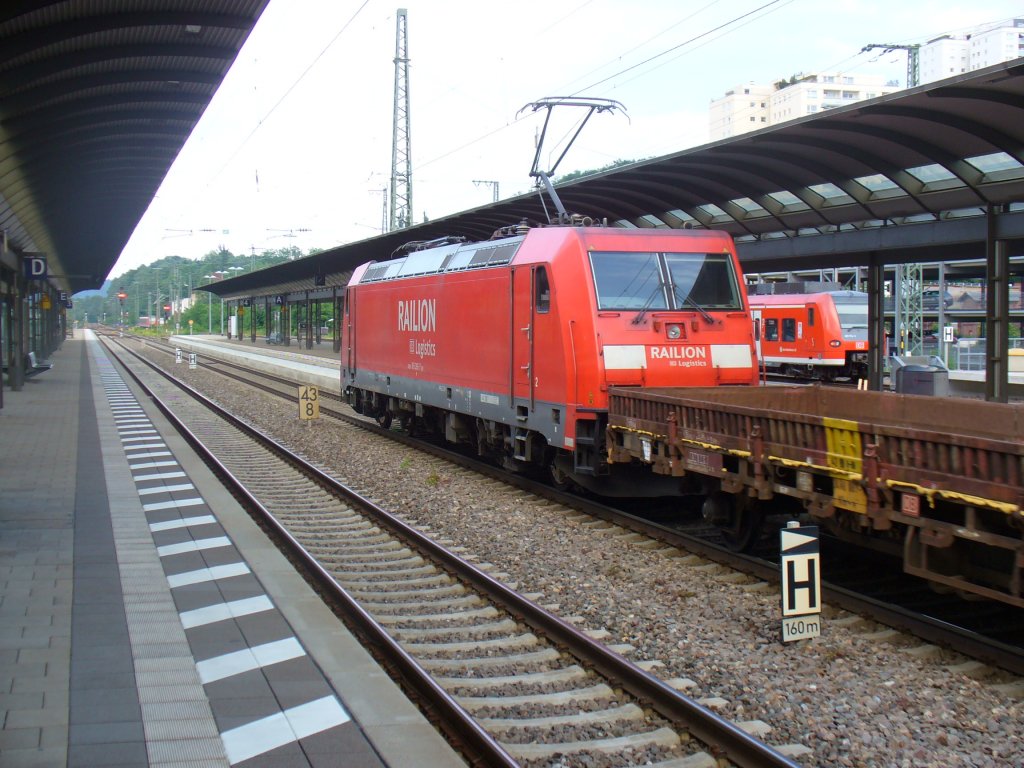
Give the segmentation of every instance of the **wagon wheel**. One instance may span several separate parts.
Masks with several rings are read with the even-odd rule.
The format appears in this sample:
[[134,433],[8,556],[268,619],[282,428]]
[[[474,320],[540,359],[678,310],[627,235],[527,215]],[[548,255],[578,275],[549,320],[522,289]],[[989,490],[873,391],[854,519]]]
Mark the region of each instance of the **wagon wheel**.
[[722,530],[723,537],[731,550],[738,551],[745,551],[751,548],[760,535],[764,516],[760,511],[750,508],[736,512],[733,525]]
[[749,549],[759,536],[764,518],[763,513],[754,505],[747,503],[745,498],[719,491],[710,495],[705,499],[702,509],[704,519],[718,526],[724,540],[730,549],[737,552]]

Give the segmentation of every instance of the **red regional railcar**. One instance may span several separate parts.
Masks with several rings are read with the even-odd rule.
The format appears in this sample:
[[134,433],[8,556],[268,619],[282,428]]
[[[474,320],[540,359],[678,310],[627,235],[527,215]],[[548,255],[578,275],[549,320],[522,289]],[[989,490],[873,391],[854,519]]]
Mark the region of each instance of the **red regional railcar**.
[[799,378],[832,381],[838,378],[859,379],[868,377],[868,310],[866,293],[846,290],[837,290],[802,294],[750,294],[749,303],[754,321],[760,324],[759,355],[767,370]]
[[628,468],[610,470],[605,451],[609,386],[700,386],[757,384],[753,333],[740,270],[729,235],[720,232],[685,230],[634,230],[573,226],[522,228],[517,235],[476,243],[445,243],[356,268],[346,291],[342,346],[342,387],[355,410],[388,425],[396,418],[411,431],[434,432],[514,468],[545,468],[560,482],[574,482],[607,495],[672,493],[648,473],[631,479]]

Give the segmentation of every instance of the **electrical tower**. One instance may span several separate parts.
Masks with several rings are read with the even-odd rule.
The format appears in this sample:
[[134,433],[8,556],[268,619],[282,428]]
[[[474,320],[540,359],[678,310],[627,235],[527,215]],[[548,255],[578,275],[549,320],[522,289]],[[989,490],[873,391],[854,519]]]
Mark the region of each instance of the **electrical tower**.
[[920,263],[896,265],[894,285],[894,335],[898,355],[918,356],[922,354],[924,329],[923,314],[923,267]]
[[[893,331],[899,355],[920,355],[922,351],[924,326],[922,312],[923,268],[921,264],[897,265],[895,274],[894,295],[894,324]],[[919,54],[920,44],[869,44],[863,48],[862,53],[875,49],[883,49],[883,54],[897,50],[905,50],[907,54],[907,68],[906,87],[911,88],[919,85]]]
[[473,180],[474,185],[488,185],[492,187],[493,197],[493,202],[499,202],[499,181],[483,180]]
[[900,50],[906,50],[908,55],[906,87],[911,88],[919,85],[919,54],[920,44],[869,44],[862,49],[862,53],[875,49],[883,49],[883,54],[891,51]]
[[408,33],[407,10],[397,9],[396,24],[395,69],[391,182],[390,215],[389,231],[412,225],[412,184],[409,82]]

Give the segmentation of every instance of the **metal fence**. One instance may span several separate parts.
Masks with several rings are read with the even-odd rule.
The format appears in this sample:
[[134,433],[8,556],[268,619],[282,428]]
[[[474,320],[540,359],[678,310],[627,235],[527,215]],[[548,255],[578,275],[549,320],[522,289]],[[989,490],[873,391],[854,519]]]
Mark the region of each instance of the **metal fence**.
[[[925,354],[936,354],[940,356],[947,351],[944,347],[948,347],[948,359],[947,364],[950,370],[969,371],[985,371],[987,355],[987,338],[963,338],[952,344],[938,344],[936,350]],[[1020,338],[1009,338],[1010,361],[1009,366],[1010,372],[1024,372],[1024,339]]]

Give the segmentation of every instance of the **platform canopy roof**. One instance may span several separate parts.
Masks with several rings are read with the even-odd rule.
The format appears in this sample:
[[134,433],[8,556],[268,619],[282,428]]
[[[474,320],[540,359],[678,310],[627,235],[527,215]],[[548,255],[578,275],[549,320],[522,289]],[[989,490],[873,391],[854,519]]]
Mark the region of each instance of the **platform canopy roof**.
[[[567,210],[623,228],[716,228],[733,234],[746,271],[867,264],[867,253],[881,252],[886,263],[939,260],[983,255],[988,205],[996,206],[998,235],[1020,251],[1024,239],[1024,59],[1018,59],[969,74],[820,113],[729,139],[593,175],[556,187]],[[386,260],[404,242],[450,236],[485,239],[504,226],[548,220],[539,194],[528,194],[393,232],[210,286],[220,296],[242,295],[305,279],[312,285],[312,273],[341,273],[362,262]]]
[[0,7],[0,227],[5,231],[10,252],[6,256],[40,253],[47,257],[49,271],[59,286],[72,292],[100,287],[154,196],[165,175],[214,94],[269,0],[5,0]]
[[[888,260],[962,258],[984,238],[985,207],[1010,205],[997,224],[999,236],[1016,244],[1024,237],[1024,108],[1024,61],[1018,60],[729,139],[589,176],[558,187],[567,210],[623,227],[714,227],[734,234],[746,267],[827,266],[862,260],[865,252],[883,249]],[[45,253],[57,283],[71,292],[100,286],[269,0],[7,0],[0,9],[0,220],[11,254]],[[340,273],[363,261],[385,259],[406,241],[451,236],[485,240],[501,227],[547,219],[539,194],[528,194],[404,229],[219,284],[216,292],[252,291],[253,286],[311,280],[313,273]]]

